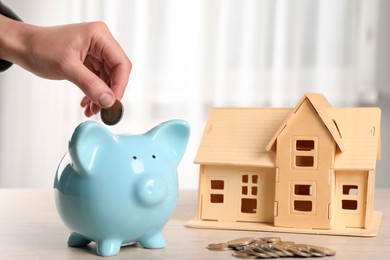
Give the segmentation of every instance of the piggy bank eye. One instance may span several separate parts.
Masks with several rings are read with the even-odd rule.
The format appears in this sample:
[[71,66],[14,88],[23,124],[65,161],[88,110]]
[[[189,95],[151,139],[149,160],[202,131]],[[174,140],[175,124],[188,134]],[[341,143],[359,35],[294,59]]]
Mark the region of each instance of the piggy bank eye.
[[138,158],[135,156],[131,157],[135,160]]
[[152,155],[152,158],[155,159],[157,157],[154,155]]

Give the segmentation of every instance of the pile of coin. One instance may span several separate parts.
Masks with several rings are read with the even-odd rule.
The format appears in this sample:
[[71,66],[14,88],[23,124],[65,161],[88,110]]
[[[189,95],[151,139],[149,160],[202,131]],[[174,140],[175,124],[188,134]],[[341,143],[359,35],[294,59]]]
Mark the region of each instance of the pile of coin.
[[319,257],[332,256],[336,254],[336,251],[331,249],[319,246],[304,244],[297,244],[291,241],[282,241],[280,237],[263,237],[257,238],[249,237],[245,237],[222,243],[208,244],[207,249],[216,251],[233,250],[232,256],[239,258],[254,259],[267,258],[290,257]]

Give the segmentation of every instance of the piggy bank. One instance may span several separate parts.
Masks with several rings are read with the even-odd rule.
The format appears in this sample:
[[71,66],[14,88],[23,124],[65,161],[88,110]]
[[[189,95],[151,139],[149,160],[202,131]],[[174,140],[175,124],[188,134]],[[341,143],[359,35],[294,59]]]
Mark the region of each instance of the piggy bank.
[[96,244],[96,254],[103,256],[109,256],[117,254],[124,243],[133,243],[138,242],[145,248],[165,248],[165,241],[162,235],[162,229],[173,213],[178,195],[178,186],[177,167],[185,151],[189,137],[189,127],[186,121],[180,120],[171,120],[161,124],[141,135],[114,135],[107,128],[96,122],[89,121],[81,124],[76,128],[69,143],[69,150],[60,163],[56,173],[54,185],[55,203],[59,215],[65,224],[71,231],[68,241],[68,245],[73,247],[86,246],[93,240]]

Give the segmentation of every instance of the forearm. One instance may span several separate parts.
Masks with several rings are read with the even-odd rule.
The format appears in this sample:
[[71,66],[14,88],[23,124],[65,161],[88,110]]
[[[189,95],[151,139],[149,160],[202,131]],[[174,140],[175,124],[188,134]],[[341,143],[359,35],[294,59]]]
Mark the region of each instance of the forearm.
[[26,44],[28,40],[29,31],[28,30],[29,25],[23,23],[9,18],[2,15],[0,15],[0,59],[8,61],[14,63],[20,63],[23,56],[25,56],[27,51],[26,48]]
[[[22,21],[20,17],[11,9],[5,5],[0,1],[0,15],[2,19],[3,20],[5,20],[2,18],[8,18],[19,21]],[[9,68],[13,63],[6,60],[4,60],[0,58],[0,72],[1,72]],[[1,27],[1,33],[0,37],[2,38],[7,36],[6,35],[5,33],[9,31],[3,30],[3,27]],[[3,48],[4,52],[8,52],[8,50],[4,49]],[[2,22],[2,21],[0,21],[0,27]],[[2,50],[0,47],[0,51]],[[0,40],[1,42],[1,38]]]

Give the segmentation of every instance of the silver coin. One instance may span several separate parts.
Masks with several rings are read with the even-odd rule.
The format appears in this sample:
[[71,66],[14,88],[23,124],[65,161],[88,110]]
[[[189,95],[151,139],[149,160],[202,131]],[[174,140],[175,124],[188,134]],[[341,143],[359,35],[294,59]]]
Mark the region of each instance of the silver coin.
[[289,247],[295,245],[295,242],[291,241],[280,241],[278,244],[284,247]]
[[239,258],[254,259],[261,258],[295,257],[293,256],[304,257],[322,257],[335,255],[336,251],[325,247],[303,244],[297,244],[292,241],[283,241],[278,237],[266,237],[260,238],[245,237],[227,241],[229,242],[224,243],[209,244],[206,248],[210,250],[220,251],[234,249],[233,256]]
[[269,247],[267,243],[265,244],[260,244],[256,247],[254,249],[255,251],[266,254],[270,257],[277,258],[283,255]]
[[116,100],[114,104],[114,105],[109,108],[105,109],[101,109],[100,116],[101,116],[101,120],[107,125],[114,125],[118,123],[121,119],[122,118],[124,109],[122,103],[118,100]]
[[322,254],[325,254],[327,256],[332,256],[336,254],[336,251],[332,249],[324,247],[311,245],[307,245],[307,246],[310,251],[310,252],[314,252]]
[[247,253],[243,251],[236,251],[232,253],[232,257],[233,256],[237,258],[253,259],[257,259],[257,256],[254,256]]
[[227,244],[228,243],[212,243],[214,244],[209,244],[206,248],[213,251],[219,251],[230,250],[230,249]]
[[275,251],[276,252],[278,252],[278,254],[284,257],[293,256],[293,254],[285,250],[285,248],[281,245],[276,243],[273,243],[269,244],[269,247]]
[[263,252],[259,252],[250,247],[248,247],[242,251],[246,253],[247,253],[252,256],[255,256],[259,258],[271,258],[271,255],[267,254],[269,253]]
[[268,243],[273,243],[280,242],[281,240],[281,238],[279,237],[260,237],[262,238],[258,238]]
[[306,253],[299,250],[299,248],[294,247],[296,246],[291,246],[287,248],[286,247],[286,251],[287,251],[295,255],[295,256],[306,257],[311,257],[311,254],[310,253]]
[[240,238],[228,241],[227,243],[229,247],[235,248],[244,246],[250,244],[254,241],[254,238],[252,237],[242,237],[244,238]]
[[273,256],[273,254],[269,252],[266,251],[260,247],[253,247],[252,250],[256,253],[255,255],[260,257],[263,258],[272,258]]

